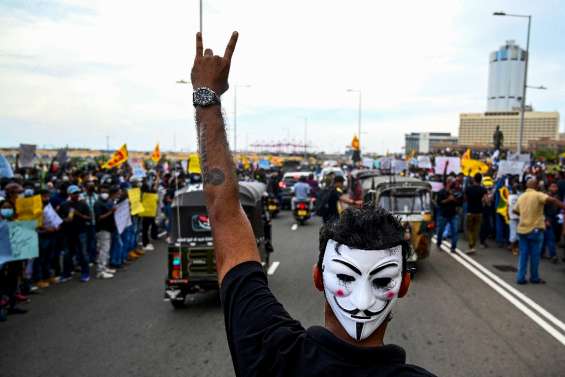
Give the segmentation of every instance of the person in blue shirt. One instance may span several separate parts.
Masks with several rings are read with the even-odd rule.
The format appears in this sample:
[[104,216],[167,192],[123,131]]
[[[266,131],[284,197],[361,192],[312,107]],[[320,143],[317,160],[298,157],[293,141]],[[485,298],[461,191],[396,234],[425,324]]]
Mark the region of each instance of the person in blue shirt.
[[310,196],[311,188],[307,181],[307,176],[301,176],[298,181],[293,188],[294,192],[294,196],[291,203],[292,210],[294,211],[297,202],[306,201],[310,203],[311,208],[312,204]]

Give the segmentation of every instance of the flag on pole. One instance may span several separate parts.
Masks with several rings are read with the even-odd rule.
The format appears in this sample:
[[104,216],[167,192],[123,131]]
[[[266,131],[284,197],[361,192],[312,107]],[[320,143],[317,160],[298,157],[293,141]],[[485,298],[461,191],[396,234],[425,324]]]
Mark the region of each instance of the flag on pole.
[[115,167],[119,167],[122,164],[128,160],[128,153],[126,144],[125,144],[115,152],[114,153],[110,159],[103,165],[102,166],[103,169],[110,169]]
[[499,189],[499,201],[497,207],[496,212],[502,216],[506,224],[510,223],[509,222],[508,204],[509,192],[508,187],[504,186]]
[[151,157],[152,161],[156,163],[160,161],[161,157],[160,149],[159,144],[158,142],[155,147]]
[[359,151],[360,149],[360,143],[359,138],[355,135],[352,140],[351,145],[351,146],[354,151]]

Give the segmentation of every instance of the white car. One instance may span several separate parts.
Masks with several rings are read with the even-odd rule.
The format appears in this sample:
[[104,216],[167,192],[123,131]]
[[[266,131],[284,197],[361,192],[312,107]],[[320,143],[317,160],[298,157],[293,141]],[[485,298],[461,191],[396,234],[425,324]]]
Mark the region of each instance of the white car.
[[[341,176],[345,178],[345,174],[341,168],[337,167],[327,167],[322,169],[321,173],[319,175],[319,181],[320,187],[324,187],[325,183],[325,178],[331,173],[335,174],[337,176]],[[345,179],[344,186],[345,188],[347,185],[347,179]]]

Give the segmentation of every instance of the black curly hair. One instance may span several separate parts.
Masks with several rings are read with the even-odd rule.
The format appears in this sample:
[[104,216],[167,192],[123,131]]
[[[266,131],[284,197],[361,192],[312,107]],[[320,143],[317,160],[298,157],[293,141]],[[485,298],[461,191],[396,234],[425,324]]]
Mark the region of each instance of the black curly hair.
[[406,262],[407,256],[410,250],[410,243],[404,240],[404,235],[405,231],[399,219],[385,209],[370,205],[366,205],[361,209],[350,207],[343,212],[340,218],[332,222],[324,224],[320,229],[319,240],[319,249],[318,266],[322,271],[322,264],[327,243],[331,239],[340,244],[346,245],[351,248],[366,250],[377,250],[389,248],[402,244],[403,273],[407,270]]

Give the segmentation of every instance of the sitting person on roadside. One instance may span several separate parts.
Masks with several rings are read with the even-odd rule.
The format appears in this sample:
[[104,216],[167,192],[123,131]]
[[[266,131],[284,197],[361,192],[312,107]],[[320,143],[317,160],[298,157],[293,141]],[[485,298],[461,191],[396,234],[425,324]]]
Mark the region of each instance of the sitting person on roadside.
[[313,278],[315,287],[324,294],[325,327],[316,326],[306,330],[288,314],[269,289],[251,226],[240,203],[238,185],[233,159],[230,153],[219,98],[228,88],[228,74],[238,35],[234,32],[223,57],[215,56],[210,48],[204,51],[201,34],[197,33],[196,56],[192,71],[193,97],[206,203],[213,234],[217,273],[221,288],[228,342],[236,376],[432,376],[425,369],[406,364],[404,349],[394,345],[384,345],[383,338],[394,307],[398,299],[406,294],[411,279],[405,264],[410,245],[404,241],[404,230],[398,219],[384,210],[370,207],[346,209],[340,218],[323,226],[320,235],[318,262],[313,266]]

